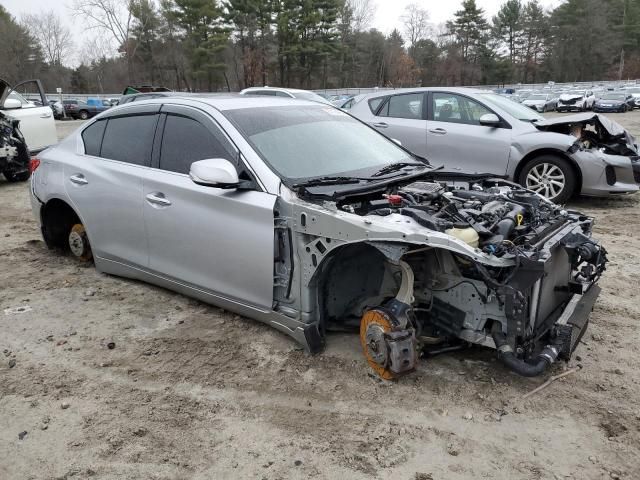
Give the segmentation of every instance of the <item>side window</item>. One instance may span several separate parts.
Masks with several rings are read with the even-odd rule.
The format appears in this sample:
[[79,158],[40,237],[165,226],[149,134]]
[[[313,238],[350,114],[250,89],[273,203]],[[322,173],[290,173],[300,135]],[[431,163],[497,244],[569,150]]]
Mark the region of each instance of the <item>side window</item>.
[[233,161],[233,157],[225,147],[210,131],[197,121],[190,118],[168,114],[166,121],[163,134],[159,167],[164,170],[185,174],[189,172],[191,163],[199,160],[215,158],[223,158]]
[[414,94],[404,94],[391,96],[378,116],[409,119],[415,119],[419,120],[423,118],[423,109],[424,93],[416,93]]
[[85,149],[85,154],[95,156],[100,156],[100,149],[103,138],[103,136],[107,122],[106,120],[101,120],[91,125],[82,132],[82,136]]
[[123,117],[109,118],[104,134],[101,152],[101,157],[125,162],[137,165],[149,165],[155,129],[158,116],[154,114],[152,115],[135,115]]
[[378,97],[372,99],[368,101],[369,107],[373,115],[374,114],[375,115],[382,102],[384,101],[385,97]]
[[487,108],[475,101],[463,96],[452,94],[435,92],[432,96],[432,101],[433,119],[436,121],[474,125],[480,125],[479,120],[483,115],[493,113]]
[[276,91],[275,94],[278,97],[293,98],[290,95],[284,92],[278,91]]

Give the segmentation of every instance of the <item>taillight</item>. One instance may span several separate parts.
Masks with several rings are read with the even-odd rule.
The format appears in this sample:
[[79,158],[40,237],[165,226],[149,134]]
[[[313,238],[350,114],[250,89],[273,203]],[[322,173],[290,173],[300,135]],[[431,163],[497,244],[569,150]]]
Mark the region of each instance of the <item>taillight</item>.
[[29,165],[29,171],[32,175],[40,165],[41,161],[37,158],[36,157],[32,157],[30,160]]

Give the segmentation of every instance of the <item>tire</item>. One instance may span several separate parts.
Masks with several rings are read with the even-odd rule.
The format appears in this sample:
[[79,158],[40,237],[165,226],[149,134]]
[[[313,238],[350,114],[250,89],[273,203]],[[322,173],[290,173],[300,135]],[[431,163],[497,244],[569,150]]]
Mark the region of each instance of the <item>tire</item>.
[[576,189],[577,183],[576,175],[570,163],[566,160],[560,157],[553,155],[542,155],[528,161],[521,170],[518,181],[522,186],[542,195],[554,202],[560,204],[565,203],[572,196]]
[[86,120],[89,118],[89,114],[88,111],[84,110],[81,110],[78,115],[81,120]]
[[15,173],[3,172],[4,175],[7,181],[11,183],[23,182],[28,180],[30,177],[30,173],[31,172],[27,171],[25,172]]

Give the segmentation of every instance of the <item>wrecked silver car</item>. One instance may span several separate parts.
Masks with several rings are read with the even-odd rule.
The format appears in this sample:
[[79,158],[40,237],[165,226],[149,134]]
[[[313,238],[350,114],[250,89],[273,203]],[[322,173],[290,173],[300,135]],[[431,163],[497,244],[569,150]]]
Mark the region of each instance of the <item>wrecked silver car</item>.
[[113,107],[43,154],[32,180],[32,206],[48,247],[66,250],[83,260],[93,258],[99,271],[147,281],[260,320],[295,338],[311,352],[321,351],[332,330],[359,332],[364,356],[378,375],[389,380],[415,370],[420,354],[472,345],[494,348],[506,366],[523,375],[538,375],[558,359],[568,360],[587,327],[588,317],[600,290],[596,284],[606,266],[606,251],[591,238],[592,218],[567,210],[520,186],[491,176],[442,173],[366,125],[334,107],[296,100],[225,95],[196,97],[174,96]]
[[402,145],[414,153],[428,159],[434,165],[442,165],[446,170],[467,173],[487,173],[508,178],[541,194],[557,203],[565,203],[573,194],[604,196],[638,192],[638,177],[634,178],[634,170],[638,172],[637,149],[633,144],[628,145],[629,155],[615,153],[609,148],[602,150],[600,144],[626,143],[626,136],[610,135],[604,130],[599,131],[600,136],[592,146],[576,146],[576,137],[570,134],[572,123],[589,124],[590,128],[598,121],[591,118],[577,117],[558,118],[550,122],[533,110],[494,93],[465,88],[445,87],[429,87],[377,92],[365,95],[350,108],[349,113],[366,122],[389,138],[400,141]]

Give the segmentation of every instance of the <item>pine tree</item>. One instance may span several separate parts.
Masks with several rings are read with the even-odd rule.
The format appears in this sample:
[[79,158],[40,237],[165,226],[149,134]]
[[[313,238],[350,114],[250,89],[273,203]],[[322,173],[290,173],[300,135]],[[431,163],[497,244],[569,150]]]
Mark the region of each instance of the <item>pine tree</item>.
[[464,0],[462,4],[462,9],[456,12],[453,20],[447,22],[447,27],[455,42],[459,49],[460,55],[462,61],[460,71],[460,83],[463,85],[472,84],[477,76],[477,64],[487,40],[489,26],[484,16],[484,10],[478,7],[475,0]]
[[182,28],[189,56],[192,76],[206,86],[205,88],[210,91],[221,84],[226,66],[221,54],[226,49],[229,31],[224,22],[223,11],[215,0],[174,0],[174,7],[172,11],[177,24]]

